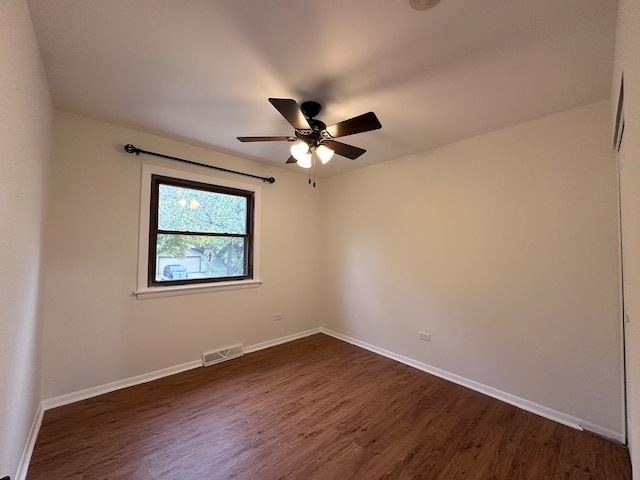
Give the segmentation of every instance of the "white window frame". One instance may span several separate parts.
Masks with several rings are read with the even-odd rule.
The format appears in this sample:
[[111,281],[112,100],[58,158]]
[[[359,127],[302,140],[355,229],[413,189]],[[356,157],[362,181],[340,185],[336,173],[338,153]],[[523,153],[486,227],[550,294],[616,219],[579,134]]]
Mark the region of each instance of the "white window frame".
[[[141,173],[140,220],[138,254],[137,287],[134,293],[138,299],[143,299],[238,289],[255,288],[262,284],[260,273],[260,229],[261,207],[261,186],[235,182],[212,175],[205,175],[151,165],[143,164]],[[252,254],[253,262],[253,278],[243,280],[184,285],[162,286],[148,286],[149,239],[151,198],[151,180],[153,175],[157,175],[243,190],[253,192],[255,202],[254,209],[253,250]]]

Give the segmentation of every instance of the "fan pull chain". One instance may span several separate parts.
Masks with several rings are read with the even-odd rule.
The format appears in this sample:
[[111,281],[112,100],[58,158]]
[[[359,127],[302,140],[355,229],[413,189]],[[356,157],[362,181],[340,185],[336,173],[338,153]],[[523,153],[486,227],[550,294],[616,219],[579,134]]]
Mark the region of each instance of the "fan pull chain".
[[313,188],[316,188],[316,158],[317,156],[314,149],[313,157],[312,155],[313,161]]

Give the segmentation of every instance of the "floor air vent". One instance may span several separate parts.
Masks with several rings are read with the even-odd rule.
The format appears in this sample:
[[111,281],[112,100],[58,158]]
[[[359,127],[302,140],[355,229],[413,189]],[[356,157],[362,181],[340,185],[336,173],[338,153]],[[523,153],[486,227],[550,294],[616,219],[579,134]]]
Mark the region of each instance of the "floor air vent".
[[212,351],[203,353],[203,366],[208,366],[241,356],[244,354],[243,346],[239,344]]

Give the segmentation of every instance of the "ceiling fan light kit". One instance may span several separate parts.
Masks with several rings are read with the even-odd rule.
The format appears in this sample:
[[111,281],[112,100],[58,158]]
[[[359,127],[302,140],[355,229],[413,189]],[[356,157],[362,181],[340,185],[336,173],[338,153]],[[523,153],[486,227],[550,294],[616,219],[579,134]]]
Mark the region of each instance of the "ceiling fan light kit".
[[314,101],[306,101],[299,105],[292,99],[269,98],[269,102],[273,105],[294,129],[295,136],[267,136],[237,137],[238,141],[245,142],[282,141],[293,142],[290,148],[290,156],[286,163],[296,163],[303,168],[311,168],[315,157],[319,159],[322,164],[326,164],[336,154],[354,160],[366,152],[364,149],[334,140],[337,138],[378,129],[382,126],[375,114],[370,112],[352,118],[327,127],[325,123],[314,118],[321,111],[321,105]]
[[299,140],[292,145],[290,149],[290,153],[300,167],[305,168],[310,168],[312,165],[312,156],[314,155],[324,164],[328,163],[334,155],[334,151],[324,145],[312,146],[310,147],[306,142]]

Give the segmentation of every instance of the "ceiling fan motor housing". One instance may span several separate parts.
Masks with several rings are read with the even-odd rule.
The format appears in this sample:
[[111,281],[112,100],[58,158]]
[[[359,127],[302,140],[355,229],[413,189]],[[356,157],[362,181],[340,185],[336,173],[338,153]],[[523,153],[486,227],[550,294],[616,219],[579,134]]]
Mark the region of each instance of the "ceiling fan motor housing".
[[[326,129],[326,124],[318,119],[308,118],[309,124],[313,131],[309,134],[300,133],[300,132],[296,130],[296,137],[299,139],[304,141],[311,146],[318,146],[322,140],[326,140],[331,138]],[[306,116],[306,111],[303,110],[303,112]]]
[[307,119],[311,119],[319,114],[321,110],[321,106],[318,102],[312,101],[304,101],[300,106],[301,111]]

